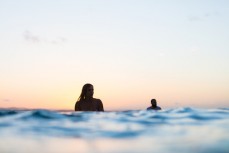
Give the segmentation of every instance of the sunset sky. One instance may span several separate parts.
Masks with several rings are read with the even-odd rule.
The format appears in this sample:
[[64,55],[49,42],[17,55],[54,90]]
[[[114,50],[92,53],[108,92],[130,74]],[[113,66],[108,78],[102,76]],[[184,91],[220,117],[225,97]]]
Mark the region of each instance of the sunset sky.
[[144,109],[149,106],[152,98],[157,99],[159,105],[163,108],[186,107],[213,108],[229,107],[229,4],[229,0],[108,0],[0,0],[0,108],[16,107],[21,108],[72,109],[85,83],[90,83],[94,85],[94,97],[102,100],[105,110],[119,110]]

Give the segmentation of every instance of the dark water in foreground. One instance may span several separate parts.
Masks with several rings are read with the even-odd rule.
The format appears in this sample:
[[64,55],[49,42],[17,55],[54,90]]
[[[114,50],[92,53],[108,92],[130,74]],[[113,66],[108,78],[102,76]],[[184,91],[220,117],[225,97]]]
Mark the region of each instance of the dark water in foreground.
[[70,152],[89,153],[139,153],[151,152],[160,153],[229,153],[229,108],[219,109],[205,109],[183,108],[170,109],[159,111],[147,111],[143,110],[137,111],[107,112],[97,113],[99,112],[66,112],[43,110],[24,110],[0,109],[0,153],[9,152],[31,152],[29,153],[38,152],[62,152],[66,153]]

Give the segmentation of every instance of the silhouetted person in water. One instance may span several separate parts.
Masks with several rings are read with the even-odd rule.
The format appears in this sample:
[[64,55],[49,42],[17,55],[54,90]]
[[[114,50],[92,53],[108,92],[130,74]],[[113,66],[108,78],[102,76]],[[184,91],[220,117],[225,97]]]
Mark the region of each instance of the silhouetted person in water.
[[99,99],[93,98],[94,90],[93,85],[91,84],[85,84],[82,89],[82,91],[79,98],[78,99],[78,100],[75,105],[75,111],[104,111],[102,101]]
[[157,104],[156,99],[152,99],[151,102],[152,106],[148,107],[147,110],[161,110],[161,107],[157,106]]

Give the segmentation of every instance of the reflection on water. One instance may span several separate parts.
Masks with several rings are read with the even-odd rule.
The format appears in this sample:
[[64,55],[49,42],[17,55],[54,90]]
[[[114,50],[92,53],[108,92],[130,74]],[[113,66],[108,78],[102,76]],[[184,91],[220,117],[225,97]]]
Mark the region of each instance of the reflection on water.
[[136,152],[154,152],[161,153],[168,152],[173,153],[177,152],[188,153],[194,152],[213,153],[214,152],[229,153],[229,136],[228,132],[229,126],[229,109],[210,109],[179,108],[177,109],[170,109],[159,111],[147,111],[143,110],[137,111],[107,112],[62,112],[43,110],[18,110],[0,109],[0,152],[75,152],[98,153],[102,152],[106,153],[127,152],[131,153]]

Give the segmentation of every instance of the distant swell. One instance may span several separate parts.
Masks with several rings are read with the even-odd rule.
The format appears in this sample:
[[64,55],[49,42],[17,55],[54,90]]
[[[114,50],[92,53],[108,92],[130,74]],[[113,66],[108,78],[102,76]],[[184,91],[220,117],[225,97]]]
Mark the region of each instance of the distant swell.
[[0,117],[11,115],[14,115],[18,113],[18,111],[12,110],[0,110]]
[[197,109],[186,107],[188,108],[167,109],[160,111],[149,111],[143,110],[112,112],[64,112],[45,110],[14,110],[0,109],[0,135],[10,131],[10,133],[20,135],[39,135],[59,137],[100,137],[123,138],[127,137],[150,136],[161,134],[156,127],[160,127],[161,131],[168,132],[173,127],[177,126],[181,128],[201,127],[213,125],[223,130],[229,127],[229,108],[215,109]]

